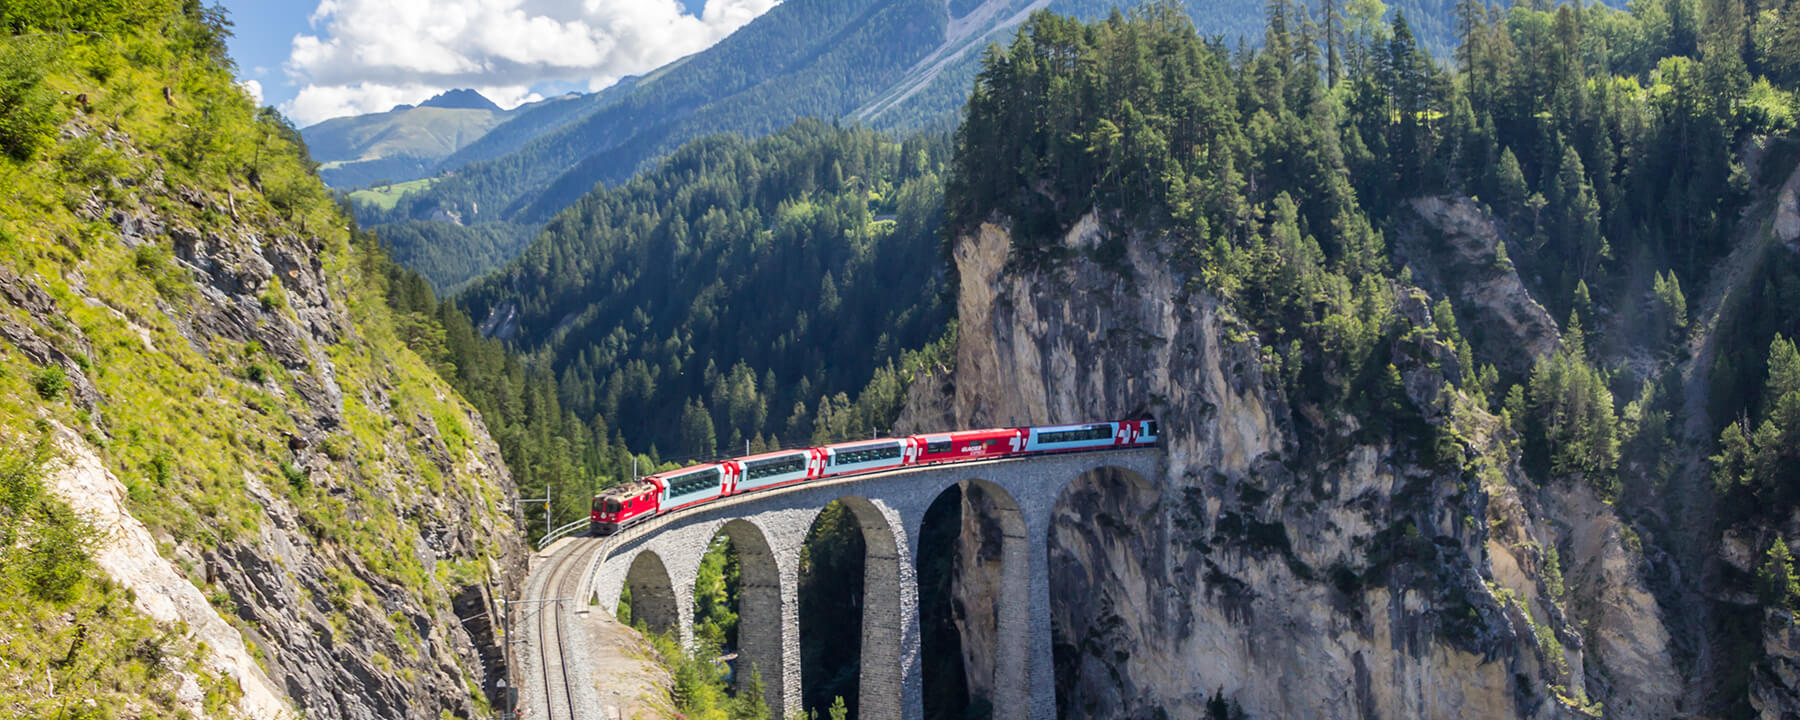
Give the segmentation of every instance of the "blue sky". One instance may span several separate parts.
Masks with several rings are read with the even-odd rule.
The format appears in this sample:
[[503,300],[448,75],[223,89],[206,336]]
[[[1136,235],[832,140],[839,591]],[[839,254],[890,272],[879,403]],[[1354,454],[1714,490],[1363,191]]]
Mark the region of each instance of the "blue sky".
[[399,103],[415,104],[449,88],[473,87],[504,107],[572,91],[594,91],[710,46],[777,4],[781,0],[292,0],[217,0],[229,11],[235,32],[229,46],[242,80],[302,127],[337,116],[384,111]]
[[283,2],[267,0],[221,0],[234,24],[233,35],[229,42],[229,51],[239,67],[240,79],[257,81],[261,86],[265,103],[276,105],[290,101],[296,89],[291,83],[285,82],[281,67],[287,58],[293,36],[307,29],[307,18],[314,8],[315,2]]

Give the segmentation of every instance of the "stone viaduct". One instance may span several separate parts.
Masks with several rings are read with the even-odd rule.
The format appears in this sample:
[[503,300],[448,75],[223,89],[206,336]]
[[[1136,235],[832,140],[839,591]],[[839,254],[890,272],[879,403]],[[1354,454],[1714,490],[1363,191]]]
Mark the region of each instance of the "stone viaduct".
[[616,612],[621,590],[630,583],[634,615],[654,629],[677,632],[685,645],[693,644],[693,592],[700,561],[711,540],[721,532],[731,537],[740,562],[740,657],[761,672],[770,707],[787,720],[802,717],[798,590],[799,559],[805,537],[821,508],[841,499],[860,524],[866,544],[859,713],[869,720],[919,720],[922,715],[922,670],[916,570],[919,535],[927,508],[943,491],[964,481],[979,484],[1000,504],[1002,601],[998,619],[993,706],[995,720],[1048,720],[1056,717],[1048,568],[1048,533],[1055,504],[1065,488],[1082,476],[1147,486],[1163,476],[1164,456],[1160,447],[938,465],[816,482],[731,498],[650,521],[611,537],[592,563],[584,593],[594,595],[609,614]]

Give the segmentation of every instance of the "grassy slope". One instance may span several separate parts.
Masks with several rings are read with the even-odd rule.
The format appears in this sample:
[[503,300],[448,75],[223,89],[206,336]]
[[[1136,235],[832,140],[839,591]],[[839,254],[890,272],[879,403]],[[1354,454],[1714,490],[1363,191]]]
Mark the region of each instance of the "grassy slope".
[[412,181],[353,191],[349,195],[353,202],[372,205],[385,210],[392,209],[401,197],[409,193],[428,189],[434,181],[431,177]]
[[[359,400],[376,387],[430,419],[454,457],[463,457],[475,439],[471,412],[399,338],[378,277],[364,276],[365,253],[297,147],[283,139],[280,127],[261,119],[223,65],[170,39],[193,33],[195,22],[169,4],[145,13],[152,21],[138,34],[52,36],[28,41],[43,58],[61,134],[25,161],[0,155],[0,265],[54,302],[47,314],[0,301],[0,320],[49,343],[66,362],[40,366],[13,344],[0,342],[0,440],[13,449],[30,446],[54,421],[79,430],[129,488],[128,508],[171,545],[205,548],[248,535],[265,520],[245,491],[248,475],[284,494],[350,558],[403,588],[426,607],[442,602],[444,581],[472,570],[449,562],[427,567],[412,552],[416,520],[397,520],[387,498],[359,491],[346,497],[310,492],[296,479],[281,440],[304,410],[291,374],[255,344],[192,338],[192,312],[201,291],[192,272],[174,260],[168,235],[127,242],[109,220],[112,208],[235,239],[245,232],[308,238],[352,327],[328,351],[344,400],[344,428],[327,442],[346,458],[349,480],[406,471],[429,480],[417,493],[456,492],[493,508],[499,491],[465,478],[442,478],[431,461],[393,454],[388,436],[408,437],[409,428]],[[76,557],[71,566],[88,575],[60,599],[37,598],[10,562],[0,576],[0,716],[43,717],[86,706],[93,715],[177,715],[166,666],[194,665],[199,652],[174,629],[152,627],[130,609],[117,588]],[[270,323],[296,320],[278,280],[261,295]],[[99,397],[94,404],[76,401],[78,382],[54,383],[55,376],[87,379]],[[204,675],[212,707],[228,701],[233,690]],[[363,597],[367,585],[347,576],[339,592]],[[76,632],[98,639],[74,651]],[[37,690],[47,680],[58,684],[55,697]],[[54,516],[57,504],[46,499],[40,514]],[[195,585],[208,589],[204,574],[193,568]],[[24,524],[26,546],[35,526]]]

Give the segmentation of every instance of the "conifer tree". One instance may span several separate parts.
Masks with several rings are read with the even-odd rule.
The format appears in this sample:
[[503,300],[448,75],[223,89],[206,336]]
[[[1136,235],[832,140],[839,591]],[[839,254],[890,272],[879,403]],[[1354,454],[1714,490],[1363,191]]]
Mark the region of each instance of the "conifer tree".
[[1758,598],[1766,608],[1787,611],[1793,611],[1796,599],[1800,599],[1800,577],[1796,576],[1793,557],[1785,540],[1778,537],[1770,547],[1757,571],[1756,586]]

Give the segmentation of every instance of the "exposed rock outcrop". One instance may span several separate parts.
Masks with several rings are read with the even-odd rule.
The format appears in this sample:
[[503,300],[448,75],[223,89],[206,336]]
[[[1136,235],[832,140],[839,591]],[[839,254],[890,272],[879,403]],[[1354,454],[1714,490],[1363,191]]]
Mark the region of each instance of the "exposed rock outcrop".
[[[154,537],[125,507],[126,488],[82,439],[66,427],[59,427],[55,442],[63,461],[51,474],[50,487],[102,534],[94,556],[97,564],[109,576],[131,591],[134,606],[148,617],[167,626],[182,627],[208,650],[207,662],[213,670],[235,681],[242,693],[235,706],[244,717],[273,720],[298,717],[278,685],[272,682],[250,653],[242,635],[220,615],[201,592],[168,560],[157,553]],[[207,714],[198,697],[183,698],[187,710],[199,718]]]
[[[1643,590],[1640,558],[1618,539],[1628,530],[1585,488],[1562,488],[1557,515],[1544,513],[1538,485],[1524,476],[1499,420],[1449,386],[1460,374],[1453,350],[1425,332],[1392,348],[1414,416],[1355,416],[1304,401],[1295,407],[1269,369],[1277,360],[1223,304],[1186,282],[1156,237],[1125,236],[1123,262],[1102,264],[1093,252],[1114,232],[1090,214],[1063,237],[1068,259],[1033,269],[1008,263],[1012,239],[1005,225],[992,222],[955,242],[961,331],[954,375],[914,391],[904,421],[946,418],[959,427],[1078,421],[1150,413],[1162,421],[1170,475],[1140,485],[1126,478],[1087,480],[1064,490],[1050,542],[1060,704],[1069,717],[1201,717],[1213,702],[1239,706],[1252,717],[1562,717],[1594,712],[1597,700],[1634,718],[1672,715],[1680,682],[1653,597]],[[1483,274],[1469,310],[1513,342],[1547,352],[1558,342],[1553,323],[1511,273]],[[1463,239],[1484,236],[1466,200],[1420,202],[1421,212],[1465,224]],[[1432,326],[1429,298],[1415,288],[1398,288],[1398,314],[1417,329]],[[1493,265],[1491,245],[1456,249],[1465,262]]]
[[1494,354],[1493,359],[1509,370],[1522,372],[1530,370],[1532,362],[1556,351],[1559,329],[1550,315],[1525,287],[1511,262],[1499,255],[1503,234],[1497,220],[1468,197],[1454,196],[1417,197],[1406,204],[1412,213],[1395,237],[1396,263],[1412,269],[1417,280],[1436,297],[1449,297],[1459,318],[1467,325],[1473,340],[1525,351]]
[[[523,569],[524,550],[507,501],[517,494],[499,452],[476,412],[400,342],[342,227],[308,229],[308,217],[282,218],[244,203],[247,187],[211,193],[169,184],[156,170],[124,191],[94,192],[74,211],[90,225],[83,252],[93,264],[72,266],[54,283],[29,271],[0,265],[0,338],[33,363],[61,370],[73,420],[55,439],[66,464],[52,479],[67,503],[112,533],[98,552],[99,566],[132,592],[138,610],[206,647],[211,670],[236,680],[244,717],[417,718],[480,716],[495,685],[484,609]],[[102,142],[130,158],[142,154],[126,136],[107,133]],[[199,447],[225,449],[183,463]]]

